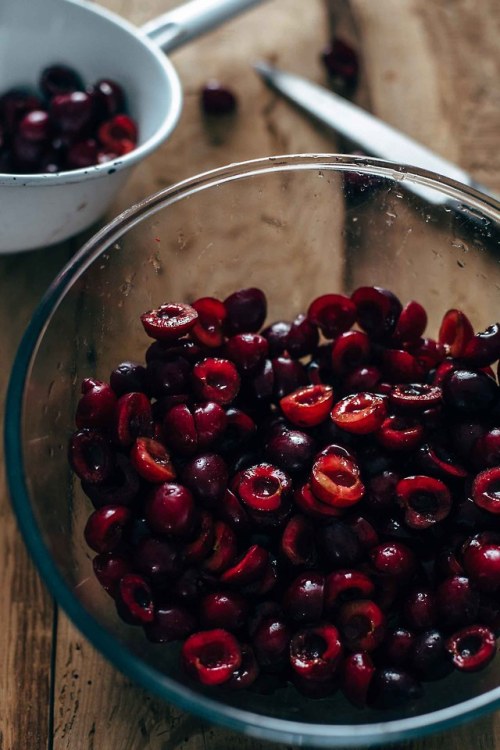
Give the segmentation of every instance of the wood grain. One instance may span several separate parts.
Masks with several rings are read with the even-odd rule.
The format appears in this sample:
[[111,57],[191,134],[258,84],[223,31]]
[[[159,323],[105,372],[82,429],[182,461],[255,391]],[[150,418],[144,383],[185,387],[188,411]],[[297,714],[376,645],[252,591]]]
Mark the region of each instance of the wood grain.
[[[53,644],[53,603],[35,571],[19,534],[9,502],[6,487],[5,469],[2,462],[0,469],[0,585],[2,607],[2,620],[0,631],[0,750],[14,750],[27,746],[35,750],[46,750],[51,722],[50,701],[51,671],[51,655]],[[44,263],[40,264],[40,256],[36,253],[28,253],[22,257],[0,257],[0,319],[2,325],[0,383],[0,413],[3,421],[8,374],[22,333],[36,304],[57,271],[75,250],[74,242],[55,247],[44,255]],[[3,432],[0,448],[3,456]]]
[[[262,57],[323,83],[324,77],[317,55],[329,36],[329,22],[349,37],[362,53],[362,74],[357,100],[375,113],[471,171],[475,177],[499,192],[500,72],[500,6],[497,0],[398,0],[273,0],[172,55],[184,86],[185,102],[179,126],[171,138],[139,167],[109,212],[109,217],[157,189],[198,172],[238,160],[288,152],[336,150],[336,140],[266,90],[249,67],[251,60]],[[57,620],[57,642],[53,643],[53,605],[29,560],[7,501],[4,472],[0,470],[0,582],[4,613],[0,630],[0,750],[230,750],[237,746],[244,750],[285,749],[208,726],[153,697],[124,678],[89,645],[61,612]],[[8,371],[21,333],[45,287],[82,238],[42,254],[30,253],[18,258],[0,258],[0,316],[3,364],[0,374],[1,412]],[[500,717],[499,713],[450,732],[403,745],[408,750],[457,750],[474,746],[480,750],[500,750]],[[204,121],[199,112],[199,89],[208,77],[218,77],[239,92],[240,106],[237,116],[221,125]],[[103,0],[102,4],[138,24],[175,5],[172,0]],[[55,669],[51,676],[51,651],[55,647]],[[51,682],[55,701],[51,707]]]

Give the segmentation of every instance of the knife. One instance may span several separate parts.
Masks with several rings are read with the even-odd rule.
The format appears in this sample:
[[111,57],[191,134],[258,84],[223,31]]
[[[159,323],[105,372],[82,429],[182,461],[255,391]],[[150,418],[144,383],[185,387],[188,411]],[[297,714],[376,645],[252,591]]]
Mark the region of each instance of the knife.
[[[367,154],[405,165],[411,165],[437,173],[467,185],[491,197],[495,197],[489,189],[476,182],[467,172],[358,106],[331,91],[300,76],[283,71],[261,61],[254,64],[254,68],[267,85],[319,121],[348,139]],[[435,204],[444,204],[449,202],[449,198],[423,186],[413,183],[407,183],[406,187],[418,195]]]

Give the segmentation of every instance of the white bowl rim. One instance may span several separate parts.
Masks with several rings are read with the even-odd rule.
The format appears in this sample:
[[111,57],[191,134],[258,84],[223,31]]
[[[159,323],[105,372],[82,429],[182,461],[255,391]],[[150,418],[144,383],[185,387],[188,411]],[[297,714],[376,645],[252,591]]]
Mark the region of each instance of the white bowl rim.
[[117,14],[103,7],[90,3],[85,0],[61,0],[59,1],[77,6],[87,12],[107,20],[121,28],[140,42],[156,60],[165,77],[165,84],[171,91],[170,103],[160,127],[143,143],[130,152],[114,160],[84,168],[53,173],[13,174],[0,172],[0,186],[23,187],[51,186],[81,182],[130,167],[144,158],[158,147],[170,134],[179,120],[183,98],[182,89],[179,77],[168,56],[139,28]]

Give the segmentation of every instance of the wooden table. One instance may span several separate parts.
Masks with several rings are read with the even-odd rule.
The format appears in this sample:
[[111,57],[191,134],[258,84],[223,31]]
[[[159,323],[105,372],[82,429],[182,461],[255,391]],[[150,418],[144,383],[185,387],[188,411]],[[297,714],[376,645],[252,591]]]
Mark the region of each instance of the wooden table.
[[[264,89],[248,64],[261,56],[324,83],[324,73],[317,56],[330,35],[332,25],[361,51],[363,66],[357,100],[378,115],[470,171],[475,178],[500,193],[500,90],[500,6],[497,0],[333,0],[329,9],[321,0],[273,0],[174,54],[174,60],[184,85],[185,105],[179,126],[171,139],[139,167],[107,217],[148,194],[189,175],[230,162],[272,154],[337,150],[335,140]],[[243,750],[277,747],[210,727],[154,698],[116,672],[83,638],[52,601],[33,568],[16,527],[9,503],[2,469],[0,500],[0,750],[229,750],[237,745]],[[2,362],[0,382],[3,393],[20,335],[43,291],[58,270],[83,241],[81,237],[42,252],[0,258],[0,319]],[[408,744],[414,750],[447,750],[472,747],[484,750],[500,747],[500,713],[495,714],[460,729]],[[199,88],[209,76],[222,79],[239,94],[238,116],[219,128],[208,129],[199,111]],[[139,24],[174,5],[173,0],[101,0],[103,4]]]

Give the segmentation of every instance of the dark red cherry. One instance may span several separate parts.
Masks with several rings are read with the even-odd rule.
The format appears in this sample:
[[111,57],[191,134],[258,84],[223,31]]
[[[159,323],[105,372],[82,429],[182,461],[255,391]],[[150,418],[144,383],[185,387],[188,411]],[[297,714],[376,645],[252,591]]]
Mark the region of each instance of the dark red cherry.
[[228,86],[223,84],[217,80],[213,79],[208,81],[203,87],[201,91],[201,104],[203,112],[208,115],[215,116],[227,115],[233,113],[237,108],[237,98],[233,91]]
[[336,36],[324,49],[321,54],[321,59],[331,80],[333,85],[338,89],[340,93],[347,94],[352,93],[356,86],[358,81],[359,69],[359,62],[357,54],[351,46],[345,41]]
[[90,547],[95,551],[99,553],[104,553],[113,552],[119,545],[122,539],[125,528],[130,520],[131,514],[129,509],[123,506],[103,506],[92,513],[88,519],[84,531],[85,540]]
[[255,288],[246,288],[235,292],[228,296],[223,302],[227,316],[224,322],[224,325],[228,335],[233,335],[246,332],[257,332],[263,325],[267,312],[267,300],[262,290]]
[[176,536],[183,536],[189,533],[193,526],[195,518],[195,507],[193,497],[188,488],[180,484],[172,482],[163,482],[152,491],[145,505],[145,512],[148,523],[155,532],[163,534],[170,534]]
[[500,323],[494,323],[488,327],[485,331],[478,333],[468,340],[462,352],[461,357],[465,362],[474,367],[484,367],[492,364],[500,359]]
[[45,97],[48,99],[61,94],[66,94],[78,91],[83,91],[83,83],[80,76],[76,70],[68,65],[60,64],[54,64],[43,69],[40,76],[39,83],[40,88]]
[[125,104],[125,95],[122,86],[115,81],[110,79],[99,79],[89,88],[88,93],[90,93],[94,101],[94,107],[99,120],[108,119],[124,110]]
[[360,326],[375,341],[384,340],[394,332],[402,309],[401,303],[391,291],[378,287],[360,287],[351,294],[351,299],[356,307],[356,319]]

